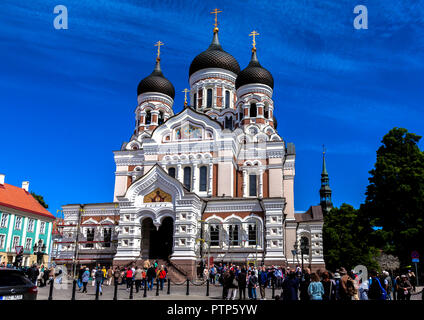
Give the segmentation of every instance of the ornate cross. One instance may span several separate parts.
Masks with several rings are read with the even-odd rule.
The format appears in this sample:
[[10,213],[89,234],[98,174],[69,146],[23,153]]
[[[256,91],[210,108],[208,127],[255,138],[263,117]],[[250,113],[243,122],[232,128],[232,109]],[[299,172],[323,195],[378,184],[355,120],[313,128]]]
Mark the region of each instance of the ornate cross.
[[153,45],[158,47],[157,54],[157,60],[160,60],[160,46],[164,45],[165,44],[160,41],[157,42]]
[[181,92],[184,92],[185,94],[184,102],[184,106],[187,106],[187,93],[191,91],[190,90],[186,88]]
[[259,35],[259,33],[257,31],[254,30],[248,35],[253,37],[252,39],[253,41],[252,42],[253,50],[256,50],[256,41],[255,36]]
[[214,27],[215,25],[214,32],[216,32],[218,31],[218,22],[217,17],[218,13],[221,13],[222,11],[216,8],[215,7],[214,11],[210,12],[211,14],[215,14],[215,20]]

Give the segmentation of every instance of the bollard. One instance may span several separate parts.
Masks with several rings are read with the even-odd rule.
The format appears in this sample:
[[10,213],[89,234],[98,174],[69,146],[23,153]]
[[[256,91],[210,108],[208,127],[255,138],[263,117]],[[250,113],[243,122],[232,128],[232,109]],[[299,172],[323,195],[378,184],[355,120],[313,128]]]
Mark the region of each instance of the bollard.
[[147,297],[147,279],[148,278],[144,279],[144,292],[143,296],[144,298]]
[[206,283],[207,285],[206,296],[209,296],[209,279],[208,278]]
[[170,280],[168,277],[168,288],[167,293],[169,296],[170,292]]
[[114,287],[114,295],[113,300],[118,300],[117,297],[118,282],[115,278]]
[[187,286],[186,295],[189,295],[189,279],[187,279]]
[[99,300],[99,296],[100,282],[96,281],[96,291],[95,300]]
[[131,280],[130,293],[129,299],[133,299],[133,291],[134,281]]
[[156,296],[159,296],[159,278],[155,279],[158,280],[156,282],[157,288],[156,292]]
[[51,279],[50,283],[50,287],[48,300],[52,300],[53,298],[53,293],[54,279]]
[[275,297],[275,284],[273,280],[272,282],[272,299],[276,298]]
[[71,300],[75,300],[75,296],[76,288],[77,281],[75,278],[73,281],[72,296]]

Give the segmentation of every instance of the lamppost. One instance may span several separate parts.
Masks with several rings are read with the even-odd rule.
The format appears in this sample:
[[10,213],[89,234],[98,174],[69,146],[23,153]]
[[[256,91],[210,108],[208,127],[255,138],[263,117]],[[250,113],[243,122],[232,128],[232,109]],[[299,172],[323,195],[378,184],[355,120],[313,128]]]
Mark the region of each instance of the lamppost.
[[293,248],[294,246],[294,250],[292,250],[293,260],[293,265],[295,265],[295,257],[297,257],[298,251],[298,246],[297,242],[295,242]]
[[33,246],[33,251],[37,256],[37,263],[38,265],[42,264],[42,259],[45,254],[46,246],[41,239],[38,242],[38,246],[37,243]]
[[303,255],[305,254],[309,255],[309,246],[307,238],[302,237],[301,240],[300,249],[301,249],[302,267],[302,275],[304,271],[304,262]]

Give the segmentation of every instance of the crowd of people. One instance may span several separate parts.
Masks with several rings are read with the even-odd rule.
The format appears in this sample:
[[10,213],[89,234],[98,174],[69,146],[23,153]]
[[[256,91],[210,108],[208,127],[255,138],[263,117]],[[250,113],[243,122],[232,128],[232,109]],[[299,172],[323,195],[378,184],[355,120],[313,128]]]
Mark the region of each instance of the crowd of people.
[[154,284],[156,281],[159,285],[160,290],[163,290],[165,279],[166,281],[168,272],[166,267],[162,265],[159,266],[157,261],[151,263],[148,259],[143,263],[143,267],[134,266],[128,267],[124,267],[106,268],[105,266],[101,267],[99,265],[91,270],[85,266],[81,266],[78,275],[77,284],[80,292],[87,293],[87,286],[90,281],[92,286],[98,286],[100,295],[102,295],[102,286],[105,285],[109,286],[117,284],[118,285],[125,285],[128,292],[132,286],[135,287],[136,294],[146,286],[147,286],[146,290],[153,290]]
[[412,293],[416,291],[416,276],[410,269],[407,274],[393,275],[386,271],[379,273],[372,269],[366,279],[352,271],[347,271],[343,266],[333,273],[326,270],[321,270],[311,273],[309,267],[302,270],[299,266],[294,269],[272,266],[261,266],[257,268],[253,266],[239,266],[232,264],[224,264],[220,263],[209,268],[204,268],[202,272],[204,280],[209,279],[211,284],[220,284],[223,288],[222,298],[230,300],[239,299],[246,299],[246,288],[248,293],[248,298],[252,300],[258,299],[257,290],[259,288],[260,300],[266,300],[266,288],[274,288],[274,299],[287,301],[300,300],[340,300],[344,301],[351,300],[410,300]]
[[[274,299],[290,301],[297,300],[340,300],[344,301],[353,300],[410,300],[412,293],[416,292],[417,278],[411,270],[402,274],[391,274],[387,271],[378,272],[372,269],[366,278],[352,270],[348,271],[342,267],[338,269],[333,273],[326,270],[319,270],[311,273],[308,267],[303,270],[298,266],[294,269],[275,266],[251,266],[220,263],[209,268],[203,267],[200,273],[204,281],[208,280],[211,285],[222,286],[222,298],[227,300],[246,299],[246,290],[248,299],[254,300],[258,299],[257,289],[259,289],[259,299],[263,300],[267,298],[265,290],[273,288]],[[128,292],[134,286],[136,294],[141,290],[153,290],[155,282],[159,284],[159,289],[163,290],[168,274],[167,266],[145,260],[142,267],[135,266],[116,268],[97,265],[91,269],[86,266],[80,266],[77,283],[80,292],[87,293],[87,287],[90,282],[93,287],[98,286],[100,295],[102,295],[102,286],[125,285]],[[57,278],[60,282],[61,269],[57,272],[53,265],[47,266],[34,264],[30,267],[20,267],[34,285],[41,287],[48,285]],[[2,263],[0,268],[15,268]]]

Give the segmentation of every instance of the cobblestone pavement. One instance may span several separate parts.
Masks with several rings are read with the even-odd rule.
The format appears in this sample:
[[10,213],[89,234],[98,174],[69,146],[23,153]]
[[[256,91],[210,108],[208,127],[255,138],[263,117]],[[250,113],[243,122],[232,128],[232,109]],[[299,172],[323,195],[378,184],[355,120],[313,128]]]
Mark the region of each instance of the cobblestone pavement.
[[[175,285],[171,283],[171,292],[169,296],[167,293],[167,283],[165,283],[163,291],[159,290],[159,296],[156,296],[156,285],[152,291],[147,291],[147,297],[143,298],[144,291],[140,290],[137,294],[134,287],[133,298],[135,300],[218,300],[222,300],[222,287],[218,286],[210,285],[209,296],[206,296],[206,285],[196,286],[190,283],[189,292],[189,296],[186,295],[186,285]],[[72,294],[72,282],[60,285],[55,284],[53,291],[53,300],[71,300]],[[87,287],[88,293],[83,293],[78,290],[78,286],[76,289],[75,300],[95,300],[95,286],[91,286],[91,281]],[[114,286],[109,286],[103,285],[103,294],[99,296],[99,300],[113,300],[114,290]],[[118,285],[118,300],[130,300],[129,298],[130,292],[126,290],[126,285]],[[48,300],[49,292],[50,288],[47,286],[45,287],[40,287],[37,298],[39,300]],[[268,288],[266,290],[266,296],[267,300],[271,300],[272,294],[272,289]],[[411,300],[422,300],[421,294],[411,296]],[[275,290],[275,295],[279,295],[282,290]],[[420,292],[424,287],[417,287],[417,292]],[[260,293],[258,288],[257,292],[258,300],[260,297]],[[237,293],[237,298],[239,297]]]

